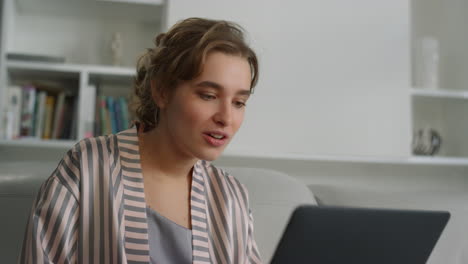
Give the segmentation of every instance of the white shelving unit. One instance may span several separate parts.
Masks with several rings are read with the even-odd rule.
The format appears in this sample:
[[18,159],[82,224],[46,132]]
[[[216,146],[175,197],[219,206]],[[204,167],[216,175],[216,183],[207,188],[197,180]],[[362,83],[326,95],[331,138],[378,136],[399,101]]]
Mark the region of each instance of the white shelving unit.
[[[0,33],[0,100],[0,107],[5,106],[4,98],[9,85],[16,78],[36,74],[61,81],[72,80],[79,95],[90,84],[103,83],[113,86],[117,84],[128,88],[135,75],[135,66],[136,58],[143,48],[151,46],[151,41],[164,25],[165,0],[72,0],[68,1],[58,0],[49,0],[42,2],[31,0],[3,0],[1,14],[2,27]],[[240,157],[244,158],[292,161],[311,161],[368,164],[413,165],[468,166],[468,148],[465,156],[463,151],[452,155],[445,155],[433,157],[415,156],[392,158],[376,157],[318,155],[306,155],[295,153],[277,154],[237,150],[227,150],[224,156],[233,158]],[[450,105],[456,101],[464,102],[468,97],[468,91],[458,90],[426,90],[415,88],[410,91],[413,114],[413,128],[416,128],[421,118],[417,116],[419,105],[426,105],[430,108],[435,101],[438,109],[444,109],[443,103]],[[122,29],[122,33],[128,35],[124,42],[128,43],[126,50],[129,58],[122,67],[109,66],[109,57],[96,58],[96,54],[102,54],[105,41],[95,36],[103,36],[117,29]],[[46,140],[23,139],[19,140],[0,140],[0,147],[19,147],[67,149],[74,144],[77,140]],[[6,60],[6,54],[10,52],[29,52],[33,54],[44,53],[51,56],[64,56],[67,63],[52,63]],[[31,33],[27,27],[37,18],[37,26],[35,30],[43,31],[38,33],[43,34],[47,41],[28,44],[19,42],[27,35]],[[76,30],[76,36],[70,40],[77,45],[70,45],[68,30]],[[81,113],[86,99],[79,97],[79,112]],[[51,31],[59,29],[65,32],[63,37]],[[58,46],[63,47],[62,54],[55,53]],[[447,127],[439,120],[436,127]],[[79,35],[91,31],[93,35]],[[79,124],[77,129],[82,132],[82,124]],[[64,26],[55,25],[61,21]],[[89,28],[90,22],[96,28]],[[78,139],[83,136],[78,132]],[[93,45],[86,44],[94,41]]]
[[[2,27],[0,31],[0,111],[0,132],[3,128],[3,111],[8,90],[11,85],[26,83],[30,81],[39,82],[49,81],[62,84],[77,95],[78,110],[77,138],[72,140],[48,140],[34,139],[0,140],[0,147],[69,148],[79,139],[84,137],[82,117],[87,99],[82,97],[84,89],[91,85],[97,85],[100,94],[120,96],[129,94],[136,71],[135,66],[137,57],[147,48],[152,46],[151,40],[159,33],[164,22],[165,1],[159,0],[74,0],[65,2],[60,0],[35,1],[31,0],[5,0],[0,3],[1,7],[0,18]],[[119,32],[122,37],[123,49],[122,66],[111,66],[110,41],[113,32]],[[7,53],[20,53],[65,58],[65,63],[56,63],[7,59]]]
[[[457,164],[464,163],[468,156],[468,109],[468,76],[466,72],[468,68],[468,59],[465,55],[466,43],[468,43],[468,33],[455,32],[449,29],[466,24],[466,6],[463,2],[412,0],[411,4],[412,30],[412,46],[413,78],[412,83],[415,88],[411,89],[412,126],[414,131],[426,128],[434,129],[440,134],[442,141],[440,150],[435,157],[416,157],[417,159],[437,164],[442,163]],[[437,39],[439,43],[438,88],[423,88],[421,79],[422,65],[421,39],[427,37]]]

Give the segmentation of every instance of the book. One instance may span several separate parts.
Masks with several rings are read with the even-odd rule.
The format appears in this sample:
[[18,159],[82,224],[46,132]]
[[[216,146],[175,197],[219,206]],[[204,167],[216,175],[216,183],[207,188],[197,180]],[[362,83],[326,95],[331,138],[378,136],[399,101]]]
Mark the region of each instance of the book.
[[77,135],[78,129],[77,130],[78,124],[78,118],[79,112],[78,110],[79,104],[77,101],[77,99],[76,99],[72,102],[74,102],[72,111],[73,119],[72,117],[71,129],[69,138],[75,140],[77,139]]
[[51,138],[53,139],[57,139],[58,137],[60,126],[60,122],[64,113],[65,92],[61,92],[57,97],[54,112],[53,122],[51,130]]
[[55,97],[53,96],[48,95],[46,98],[45,117],[43,135],[43,139],[50,139],[52,135],[53,118],[54,112]]
[[105,107],[106,113],[106,135],[111,134],[112,132],[112,121],[111,110],[109,102],[108,96],[106,96],[106,109]]
[[42,138],[44,127],[44,123],[45,107],[47,94],[45,91],[41,91],[37,93],[36,100],[36,109],[34,121],[34,137],[38,138]]
[[27,85],[23,87],[22,93],[21,124],[20,132],[20,136],[25,137],[29,137],[33,136],[33,123],[35,104],[36,95],[36,90],[34,86]]
[[19,138],[20,134],[21,120],[22,98],[22,91],[21,87],[17,86],[12,86],[8,88],[8,101],[5,119],[5,139],[15,139]]
[[101,134],[99,135],[104,135],[109,134],[107,123],[108,123],[108,116],[106,106],[106,97],[104,96],[100,96],[100,108],[99,106],[100,112],[101,130]]
[[128,129],[130,124],[129,117],[128,107],[127,100],[123,97],[121,97],[120,100],[121,107],[120,107],[122,115],[122,121],[123,125],[122,130],[124,130]]
[[120,99],[121,98],[118,97],[114,98],[113,107],[117,131],[117,132],[122,131],[123,126],[122,119],[121,107],[120,103]]
[[65,98],[64,111],[63,119],[58,123],[61,123],[61,128],[59,129],[60,133],[59,132],[58,138],[63,139],[71,139],[72,137],[71,133],[75,115],[74,110],[75,112],[76,97],[74,96],[66,96]]
[[114,98],[112,96],[108,96],[106,97],[107,101],[107,106],[109,119],[110,131],[108,134],[114,134],[118,132],[117,129],[117,124],[115,112],[114,102]]
[[93,137],[94,135],[94,130],[96,99],[96,85],[88,85],[83,91],[81,96],[84,102],[81,106],[85,108],[82,110],[82,114],[80,122],[83,124],[82,128],[81,135],[86,138]]
[[100,112],[101,102],[100,97],[96,97],[95,108],[95,114],[94,131],[94,135],[97,136],[102,135],[101,128],[101,110]]

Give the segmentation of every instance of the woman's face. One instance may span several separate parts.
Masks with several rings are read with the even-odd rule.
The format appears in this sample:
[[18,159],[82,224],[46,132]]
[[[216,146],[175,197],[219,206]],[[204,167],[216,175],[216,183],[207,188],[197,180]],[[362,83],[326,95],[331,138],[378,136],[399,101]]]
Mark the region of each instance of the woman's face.
[[219,52],[213,52],[207,55],[203,70],[200,76],[193,80],[181,83],[176,89],[166,104],[161,106],[161,121],[159,125],[167,134],[170,141],[181,155],[185,155],[189,158],[195,158],[205,160],[215,160],[222,152],[241,126],[244,118],[245,106],[250,94],[251,75],[249,62],[244,58],[239,56],[229,55]]

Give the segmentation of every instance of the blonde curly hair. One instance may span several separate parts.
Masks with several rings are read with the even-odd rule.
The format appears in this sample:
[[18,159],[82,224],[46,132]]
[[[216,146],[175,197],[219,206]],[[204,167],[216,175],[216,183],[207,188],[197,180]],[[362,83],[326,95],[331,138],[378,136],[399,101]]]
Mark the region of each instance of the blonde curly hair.
[[[155,40],[155,47],[147,49],[146,53],[139,58],[137,64],[137,74],[135,78],[130,107],[131,115],[142,124],[146,131],[156,127],[159,119],[159,109],[152,96],[152,92],[171,94],[180,81],[187,81],[192,80],[201,74],[206,57],[211,51],[217,51],[246,58],[251,67],[251,94],[258,80],[259,68],[258,61],[255,53],[245,42],[243,29],[235,23],[227,21],[198,18],[188,18],[177,23],[166,33],[159,34]],[[156,91],[152,91],[152,81],[155,85]]]

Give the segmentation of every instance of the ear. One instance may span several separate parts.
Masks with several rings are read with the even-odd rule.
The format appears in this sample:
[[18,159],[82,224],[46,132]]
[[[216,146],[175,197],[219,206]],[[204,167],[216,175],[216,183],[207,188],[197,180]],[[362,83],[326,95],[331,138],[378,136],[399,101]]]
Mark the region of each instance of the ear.
[[158,107],[158,108],[162,109],[166,107],[167,103],[167,99],[166,92],[165,94],[161,88],[162,87],[157,87],[155,80],[151,80],[151,91],[153,100]]

